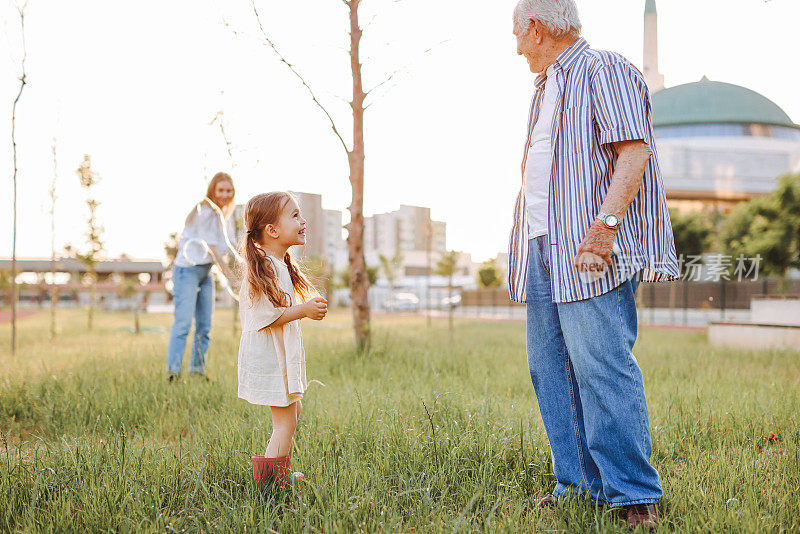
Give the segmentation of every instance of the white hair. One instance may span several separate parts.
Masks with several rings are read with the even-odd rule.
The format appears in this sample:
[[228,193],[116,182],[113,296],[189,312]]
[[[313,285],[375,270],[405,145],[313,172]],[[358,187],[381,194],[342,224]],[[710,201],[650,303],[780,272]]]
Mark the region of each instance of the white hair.
[[530,24],[530,19],[535,19],[541,22],[555,38],[568,34],[579,38],[582,27],[574,0],[520,0],[514,10],[514,34],[521,35],[527,32]]

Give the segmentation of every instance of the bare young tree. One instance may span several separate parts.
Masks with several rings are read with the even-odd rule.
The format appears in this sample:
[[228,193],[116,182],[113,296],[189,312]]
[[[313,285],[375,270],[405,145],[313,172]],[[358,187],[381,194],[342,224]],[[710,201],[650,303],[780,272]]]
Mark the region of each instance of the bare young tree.
[[[226,147],[226,151],[230,161],[232,172],[236,169],[236,160],[233,153],[233,145],[229,138],[225,127],[224,110],[220,109],[209,124],[211,126],[218,123],[221,134]],[[232,332],[236,336],[239,314],[239,307],[237,299],[232,299]],[[230,272],[238,272],[238,269],[235,269],[236,259],[232,254],[227,254],[227,261]],[[228,285],[236,284],[235,280],[229,280]],[[221,276],[225,277],[225,273],[220,272]],[[231,217],[237,217],[236,212]]]
[[[353,134],[352,147],[348,147],[331,115],[299,72],[279,51],[264,29],[255,0],[251,0],[252,5],[261,34],[269,47],[300,81],[309,93],[314,103],[326,116],[336,137],[347,155],[350,172],[349,180],[351,185],[350,223],[346,226],[348,230],[349,280],[355,338],[357,349],[361,352],[369,348],[370,336],[370,308],[368,298],[369,281],[363,246],[364,225],[363,204],[364,169],[365,156],[364,123],[365,101],[370,91],[364,91],[362,80],[362,66],[360,60],[360,46],[362,34],[358,11],[362,0],[341,0],[348,10],[350,43],[349,55],[352,80],[352,93],[350,104],[353,119],[352,128]],[[376,86],[373,90],[390,80],[392,76]]]
[[53,155],[53,176],[49,192],[51,203],[50,207],[51,229],[51,243],[50,280],[50,298],[51,310],[50,333],[51,339],[55,339],[57,332],[56,307],[58,300],[58,290],[55,279],[55,262],[56,258],[55,235],[55,216],[57,169],[57,153],[56,138],[54,137],[51,147]]
[[11,133],[13,156],[13,197],[12,252],[11,283],[11,309],[12,323],[11,350],[12,354],[16,354],[17,342],[17,310],[18,290],[16,280],[17,272],[16,251],[17,229],[17,174],[18,176],[16,133],[16,109],[24,88],[27,82],[25,66],[27,55],[25,40],[24,14],[27,4],[27,0],[22,6],[17,8],[20,18],[20,22],[23,54],[21,62],[21,76],[19,77],[20,85],[18,93],[13,102],[12,108]]
[[236,163],[233,153],[233,146],[229,138],[225,128],[224,114],[224,110],[221,110],[216,113],[209,126],[213,126],[216,122],[218,124],[224,142],[226,146],[226,151],[229,157],[232,169],[235,169]]
[[94,310],[96,303],[96,285],[97,281],[96,266],[99,261],[104,245],[102,239],[103,227],[98,223],[96,213],[100,203],[91,196],[92,189],[100,180],[100,176],[91,169],[90,155],[84,155],[84,160],[76,171],[80,179],[80,183],[87,191],[87,205],[89,212],[89,216],[87,220],[87,248],[85,253],[77,255],[78,260],[86,266],[87,270],[86,278],[90,291],[90,299],[87,317],[87,329],[92,330]]

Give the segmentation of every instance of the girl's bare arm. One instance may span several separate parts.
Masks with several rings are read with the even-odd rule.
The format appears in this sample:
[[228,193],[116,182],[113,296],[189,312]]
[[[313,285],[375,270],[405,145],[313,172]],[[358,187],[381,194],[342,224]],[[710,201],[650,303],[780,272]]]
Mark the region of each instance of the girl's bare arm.
[[316,320],[321,320],[325,315],[327,311],[327,302],[322,297],[317,297],[306,303],[289,307],[285,309],[281,316],[268,326],[261,329],[262,330],[273,327],[279,327],[289,322],[307,317]]

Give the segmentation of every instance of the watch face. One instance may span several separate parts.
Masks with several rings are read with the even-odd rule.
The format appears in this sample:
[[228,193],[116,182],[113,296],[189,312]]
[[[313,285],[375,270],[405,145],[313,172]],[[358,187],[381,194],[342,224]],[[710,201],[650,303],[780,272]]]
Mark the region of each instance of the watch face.
[[614,228],[615,227],[619,224],[619,220],[617,216],[613,215],[608,215],[605,219],[605,224],[610,227]]

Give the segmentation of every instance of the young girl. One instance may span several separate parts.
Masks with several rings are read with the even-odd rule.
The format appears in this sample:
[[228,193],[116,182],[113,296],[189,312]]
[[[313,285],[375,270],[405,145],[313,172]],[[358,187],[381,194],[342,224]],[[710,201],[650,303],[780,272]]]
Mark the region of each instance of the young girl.
[[299,321],[305,317],[321,321],[327,312],[327,302],[317,294],[314,288],[292,261],[288,252],[289,246],[306,244],[306,221],[302,218],[297,202],[288,192],[273,192],[255,196],[246,205],[244,217],[247,230],[243,248],[245,271],[239,294],[242,331],[238,362],[238,396],[254,404],[270,406],[273,426],[264,456],[252,456],[253,475],[258,487],[262,487],[268,477],[273,477],[282,485],[289,485],[292,480],[303,481],[303,473],[291,473],[290,466],[293,438],[302,408],[301,398],[307,387],[305,360]]

